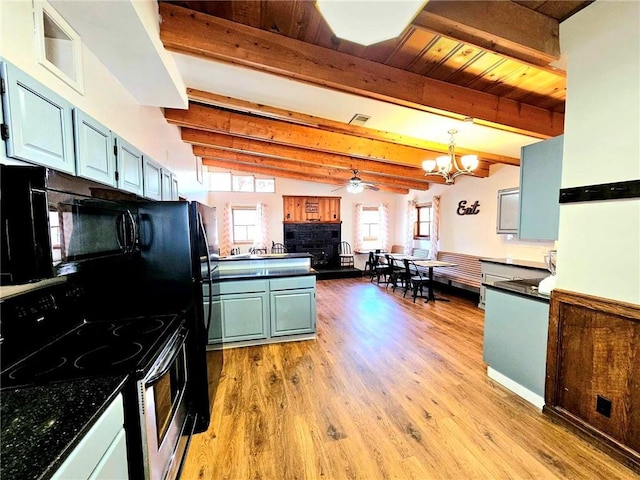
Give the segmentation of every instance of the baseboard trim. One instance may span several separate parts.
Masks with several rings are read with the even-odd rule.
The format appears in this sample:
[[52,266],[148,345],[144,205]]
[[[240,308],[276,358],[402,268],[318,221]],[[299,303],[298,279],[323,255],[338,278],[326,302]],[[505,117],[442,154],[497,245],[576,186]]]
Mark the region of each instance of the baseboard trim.
[[544,398],[526,388],[492,368],[488,366],[487,369],[487,373],[488,377],[515,393],[535,406],[542,411],[545,404]]

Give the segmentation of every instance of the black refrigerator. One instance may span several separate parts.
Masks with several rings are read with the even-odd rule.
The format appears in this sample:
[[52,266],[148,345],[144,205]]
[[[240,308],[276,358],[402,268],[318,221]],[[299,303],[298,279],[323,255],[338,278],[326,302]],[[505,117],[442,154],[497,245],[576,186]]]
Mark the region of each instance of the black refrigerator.
[[[205,432],[209,425],[213,403],[223,363],[222,343],[211,345],[213,349],[207,350],[209,344],[208,333],[211,322],[221,322],[221,315],[214,311],[214,305],[211,301],[212,283],[216,281],[218,274],[218,242],[216,209],[198,202],[171,202],[145,202],[139,206],[139,237],[141,257],[140,271],[141,291],[144,301],[152,303],[152,310],[167,311],[185,311],[189,327],[187,363],[189,377],[187,394],[190,401],[194,420],[194,433]],[[220,331],[222,325],[213,325],[214,331]],[[205,316],[204,302],[210,305]],[[209,292],[206,299],[203,291]]]

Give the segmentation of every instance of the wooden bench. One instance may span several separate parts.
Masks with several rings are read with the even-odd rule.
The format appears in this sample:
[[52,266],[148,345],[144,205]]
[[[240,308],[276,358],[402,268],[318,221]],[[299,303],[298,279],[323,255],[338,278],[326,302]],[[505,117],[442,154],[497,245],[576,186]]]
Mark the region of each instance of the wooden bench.
[[480,257],[471,255],[448,252],[438,252],[437,256],[437,260],[444,261],[456,264],[456,267],[440,267],[434,268],[434,280],[450,285],[459,284],[470,287],[475,291],[479,291],[482,282]]

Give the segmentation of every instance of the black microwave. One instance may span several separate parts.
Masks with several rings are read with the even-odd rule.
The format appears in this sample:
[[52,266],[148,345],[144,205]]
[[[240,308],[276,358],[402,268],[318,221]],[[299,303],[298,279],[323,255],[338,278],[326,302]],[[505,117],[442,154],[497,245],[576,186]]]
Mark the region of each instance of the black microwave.
[[97,259],[116,256],[139,255],[138,216],[135,202],[123,201],[129,197],[125,194],[118,200],[110,200],[93,195],[106,192],[117,197],[119,192],[106,190],[100,185],[56,173],[43,167],[12,166],[0,165],[0,211],[2,234],[1,246],[0,285],[12,285],[32,282],[75,271],[84,263]]

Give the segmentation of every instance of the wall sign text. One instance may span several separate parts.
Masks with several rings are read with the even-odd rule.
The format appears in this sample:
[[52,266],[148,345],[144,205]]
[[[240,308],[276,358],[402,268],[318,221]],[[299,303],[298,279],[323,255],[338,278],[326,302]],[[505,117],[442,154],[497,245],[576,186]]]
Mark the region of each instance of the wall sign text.
[[470,206],[467,206],[467,200],[463,200],[458,203],[457,214],[462,216],[463,215],[475,215],[480,212],[479,208],[480,204],[477,200]]

